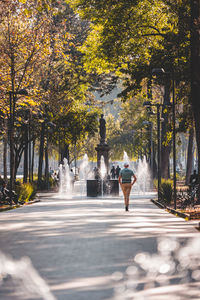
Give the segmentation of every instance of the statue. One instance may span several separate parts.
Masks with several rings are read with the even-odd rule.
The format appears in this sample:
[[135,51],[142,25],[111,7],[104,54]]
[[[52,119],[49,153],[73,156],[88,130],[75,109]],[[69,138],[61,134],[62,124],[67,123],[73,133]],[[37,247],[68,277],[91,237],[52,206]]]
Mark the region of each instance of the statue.
[[100,144],[105,144],[106,134],[106,122],[104,118],[103,119],[103,114],[101,114],[100,123],[100,127],[99,125],[100,131]]

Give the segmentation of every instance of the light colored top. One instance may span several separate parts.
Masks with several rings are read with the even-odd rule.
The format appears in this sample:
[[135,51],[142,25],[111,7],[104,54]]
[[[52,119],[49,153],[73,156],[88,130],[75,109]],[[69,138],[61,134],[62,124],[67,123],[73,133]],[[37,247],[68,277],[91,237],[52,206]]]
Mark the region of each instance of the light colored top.
[[122,183],[131,183],[131,179],[134,175],[133,171],[132,170],[128,168],[125,168],[121,170],[119,175],[122,179]]

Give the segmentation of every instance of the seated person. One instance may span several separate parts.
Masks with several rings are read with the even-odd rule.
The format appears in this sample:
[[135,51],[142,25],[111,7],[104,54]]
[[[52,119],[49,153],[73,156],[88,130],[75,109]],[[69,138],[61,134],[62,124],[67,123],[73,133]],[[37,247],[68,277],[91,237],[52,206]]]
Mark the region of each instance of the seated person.
[[4,181],[3,180],[2,185],[0,190],[3,196],[4,200],[7,200],[9,197],[9,191],[6,187],[6,182]]
[[[10,192],[6,187],[6,182],[4,181],[3,180],[2,185],[1,190],[0,190],[3,196],[4,200],[9,200],[10,198]],[[11,195],[12,199],[16,205],[18,202],[18,197],[16,193],[14,192],[16,191],[12,191]]]

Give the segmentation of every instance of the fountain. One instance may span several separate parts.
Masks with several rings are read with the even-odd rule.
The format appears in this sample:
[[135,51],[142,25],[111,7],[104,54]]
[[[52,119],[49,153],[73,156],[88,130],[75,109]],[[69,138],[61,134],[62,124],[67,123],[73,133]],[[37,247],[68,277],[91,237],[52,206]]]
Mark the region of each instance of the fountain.
[[[79,180],[80,181],[76,181],[75,186],[74,186],[76,194],[85,195],[87,190],[87,196],[92,197],[102,196],[111,194],[114,195],[119,195],[119,185],[117,179],[110,179],[109,174],[109,162],[108,158],[110,149],[105,140],[105,130],[106,132],[105,124],[105,120],[103,119],[103,115],[101,115],[100,124],[100,144],[95,148],[97,152],[97,166],[93,171],[93,175],[91,178],[91,172],[89,166],[88,158],[87,154],[85,154],[80,165]],[[130,167],[136,175],[137,179],[136,183],[133,190],[139,193],[144,193],[148,192],[152,190],[151,186],[152,186],[151,174],[149,166],[145,156],[142,161],[140,158],[137,163],[130,160],[126,151],[124,151],[123,157],[123,161],[129,163]],[[64,159],[64,163],[60,166],[59,170],[60,180],[60,193],[66,195],[66,197],[70,197],[73,192],[72,180],[71,176],[73,175],[70,171],[69,166],[66,159]]]
[[83,158],[80,164],[79,171],[79,181],[76,181],[75,186],[75,192],[81,196],[85,196],[86,194],[86,183],[87,179],[91,176],[91,172],[88,159],[88,155],[86,154],[84,154]]
[[101,114],[99,130],[100,128],[100,142],[95,149],[96,149],[97,153],[97,166],[96,170],[95,179],[91,180],[87,180],[87,196],[92,197],[96,197],[101,195],[110,194],[118,195],[119,193],[119,187],[118,180],[112,180],[108,178],[109,170],[109,151],[110,149],[105,139],[106,137],[106,124],[105,120]]
[[64,157],[63,164],[60,164],[59,169],[59,176],[60,180],[59,191],[60,194],[65,194],[68,198],[72,193],[72,189],[73,191],[72,184],[72,178],[71,178],[73,174],[71,176],[67,159],[65,158]]
[[124,162],[128,162],[131,168],[135,174],[137,178],[137,180],[134,186],[134,190],[138,190],[137,191],[139,194],[142,193],[150,192],[152,189],[152,181],[150,168],[145,156],[142,160],[140,159],[134,164],[135,163],[131,162],[128,156],[126,151],[124,151],[123,160]]
[[86,181],[88,177],[89,171],[90,171],[89,168],[88,155],[86,154],[85,153],[81,164],[80,165],[79,177],[80,181]]
[[63,194],[63,182],[64,184],[63,180],[64,182],[63,175],[63,166],[61,163],[59,166],[59,174],[58,172],[59,178],[59,193]]
[[123,156],[123,160],[124,164],[125,162],[129,163],[129,166],[131,166],[131,164],[130,160],[126,151],[125,150]]
[[36,299],[52,300],[56,300],[56,299],[51,292],[49,287],[42,277],[41,277],[37,271],[33,266],[31,260],[27,257],[23,257],[19,260],[15,260],[4,253],[0,252],[0,271],[1,285],[5,284],[9,279],[17,294],[20,293],[23,299]]
[[137,170],[136,173],[137,179],[136,183],[136,187],[138,191],[138,193],[145,193],[151,191],[151,184],[152,180],[151,178],[151,174],[148,162],[147,161],[145,156],[143,159],[144,160],[139,159],[138,164]]
[[101,194],[103,198],[104,192],[104,180],[106,180],[106,174],[107,172],[105,163],[104,158],[102,155],[101,158],[100,163],[101,161],[100,168],[100,172],[101,180],[100,178],[101,182]]

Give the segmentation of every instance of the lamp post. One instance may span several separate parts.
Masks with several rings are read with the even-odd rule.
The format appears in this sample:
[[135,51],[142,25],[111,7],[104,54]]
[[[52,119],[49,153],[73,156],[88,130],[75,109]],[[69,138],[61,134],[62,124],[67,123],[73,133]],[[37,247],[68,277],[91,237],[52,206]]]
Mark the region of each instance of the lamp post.
[[161,148],[160,150],[161,146],[160,131],[160,106],[161,108],[162,104],[153,104],[149,101],[145,101],[143,104],[143,106],[146,106],[147,108],[156,107],[157,123],[157,165],[158,183],[158,200],[160,199],[160,195],[161,177]]
[[28,96],[28,94],[27,90],[23,89],[21,89],[15,92],[11,91],[8,92],[9,96],[10,115],[9,122],[10,140],[10,188],[10,204],[12,204],[12,191],[14,184],[14,165],[15,167],[14,160],[14,145],[13,140],[14,136],[14,132],[15,114],[15,113],[16,95],[21,95]]
[[152,122],[144,120],[142,124],[145,125],[149,126],[150,130],[150,164],[152,172],[153,174],[153,126]]
[[176,119],[175,102],[175,85],[174,72],[173,74],[172,84],[173,92],[172,108],[173,120],[173,178],[174,196],[174,209],[176,209],[176,202],[177,198],[176,189],[176,138],[175,125]]
[[143,125],[145,125],[149,126],[150,132],[150,164],[152,176],[151,185],[152,191],[153,189],[153,160],[154,156],[153,149],[153,125],[151,121],[145,121],[147,120],[143,121]]
[[172,76],[172,122],[173,140],[173,187],[174,205],[174,209],[176,209],[176,202],[177,198],[176,189],[176,130],[175,132],[176,128],[175,126],[176,120],[175,101],[175,82],[174,73],[174,69],[172,69],[172,72],[164,72],[166,71],[162,68],[156,68],[152,70],[152,75],[167,75],[171,74]]

